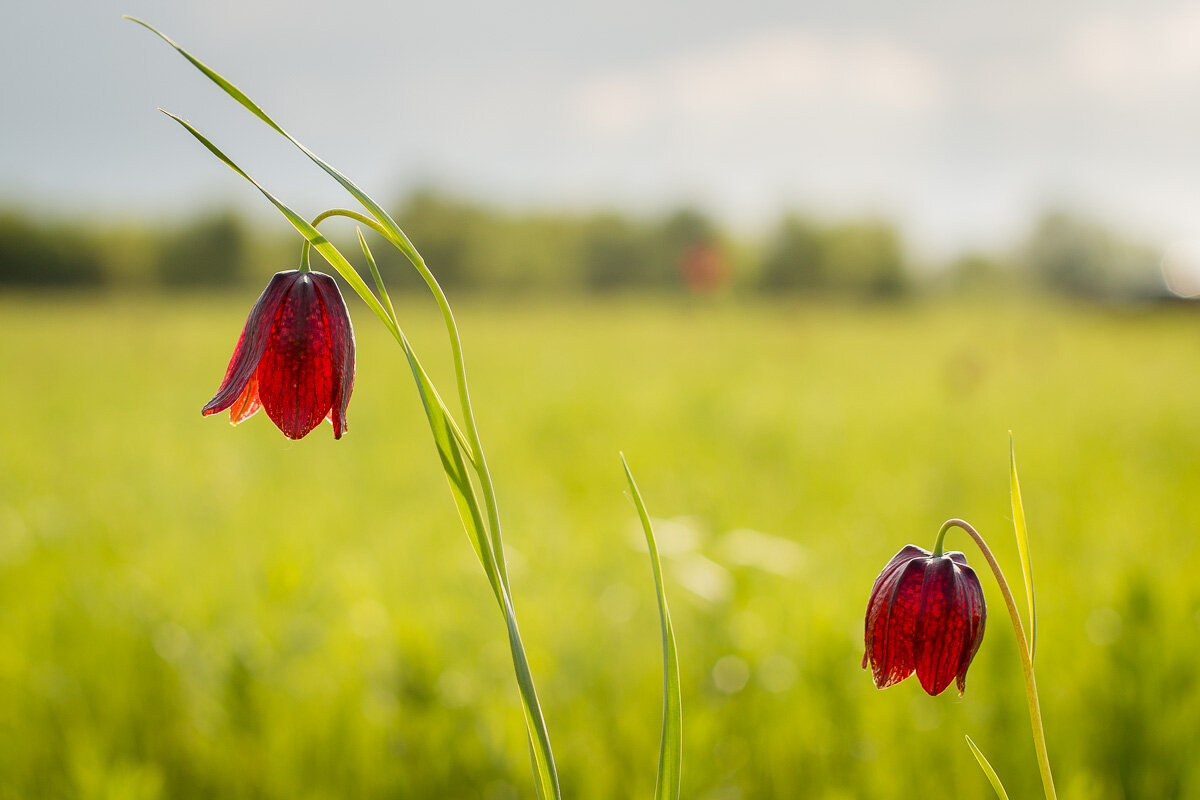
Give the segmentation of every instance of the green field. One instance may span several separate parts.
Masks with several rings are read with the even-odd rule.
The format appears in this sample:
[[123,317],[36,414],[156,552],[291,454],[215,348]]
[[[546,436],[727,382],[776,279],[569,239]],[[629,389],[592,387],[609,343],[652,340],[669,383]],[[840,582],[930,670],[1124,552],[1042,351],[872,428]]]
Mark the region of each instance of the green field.
[[[1034,304],[843,307],[578,300],[534,303],[465,302],[458,308],[479,420],[505,520],[515,598],[567,798],[650,798],[659,745],[661,656],[653,583],[617,455],[624,450],[658,525],[681,657],[685,727],[683,793],[688,799],[992,797],[962,738],[968,733],[988,755],[1015,799],[1040,796],[1013,634],[993,582],[983,576],[991,619],[964,696],[925,697],[914,680],[880,693],[861,669],[863,611],[874,574],[906,542],[929,548],[942,520],[960,515],[984,532],[1019,585],[1008,503],[1008,433],[1014,431],[1030,530],[1040,613],[1037,663],[1052,764],[1063,800],[1199,797],[1200,645],[1200,316],[1185,309],[1123,313]],[[532,798],[523,724],[500,616],[454,511],[403,356],[355,298],[359,375],[345,439],[335,443],[327,425],[300,443],[288,442],[261,414],[237,429],[198,412],[217,387],[252,297],[6,298],[0,309],[0,798]],[[446,394],[452,394],[444,337],[429,303],[405,301],[399,315]],[[981,566],[964,536],[949,541]]]

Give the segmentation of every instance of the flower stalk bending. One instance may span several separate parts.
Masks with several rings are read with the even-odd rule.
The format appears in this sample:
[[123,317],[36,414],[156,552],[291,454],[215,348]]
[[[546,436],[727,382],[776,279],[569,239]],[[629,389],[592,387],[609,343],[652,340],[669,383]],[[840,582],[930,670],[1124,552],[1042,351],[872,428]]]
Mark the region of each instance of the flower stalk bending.
[[1022,666],[1035,749],[1044,790],[1047,800],[1058,800],[1049,763],[1032,657],[1016,602],[999,564],[983,538],[970,524],[960,519],[950,519],[942,525],[935,543],[934,553],[940,553],[946,533],[953,527],[960,528],[974,540],[991,569],[999,587],[1010,617],[1016,638]]

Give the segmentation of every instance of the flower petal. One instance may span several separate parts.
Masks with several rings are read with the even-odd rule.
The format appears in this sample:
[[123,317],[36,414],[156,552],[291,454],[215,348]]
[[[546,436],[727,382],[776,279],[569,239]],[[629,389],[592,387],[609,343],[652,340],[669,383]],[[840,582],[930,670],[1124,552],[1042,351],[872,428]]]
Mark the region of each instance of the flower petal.
[[243,392],[230,407],[230,414],[231,424],[237,425],[254,415],[262,407],[258,394],[258,385],[256,375],[252,375]]
[[958,580],[963,589],[965,600],[965,608],[970,620],[966,646],[963,651],[957,671],[957,686],[960,696],[964,691],[967,670],[982,642],[986,620],[986,608],[981,584],[973,569],[964,565],[958,568]]
[[959,567],[948,556],[930,559],[921,591],[913,642],[917,675],[923,688],[931,695],[939,695],[956,676],[971,632],[971,617],[967,611],[965,593],[957,577]]
[[302,274],[293,284],[276,315],[257,372],[260,399],[267,414],[286,436],[293,439],[301,439],[318,425],[331,410],[335,393],[333,353],[329,329],[322,304],[318,298],[311,274]]
[[910,544],[905,546],[893,556],[880,572],[873,585],[871,594],[873,596],[880,585],[886,578],[890,574],[901,566],[914,558],[930,556],[930,552],[915,545]]
[[312,277],[317,296],[322,306],[326,325],[330,338],[333,372],[334,394],[331,410],[334,438],[338,439],[347,429],[346,411],[353,388],[355,373],[355,340],[348,309],[335,281],[332,277],[322,273],[312,272]]
[[[873,630],[894,585],[893,580],[901,567],[912,559],[930,555],[926,550],[910,544],[902,548],[884,567],[874,581],[869,597],[864,629],[865,647],[862,665],[864,669],[869,665],[872,647]],[[886,583],[887,588],[885,593],[883,588]]]
[[298,272],[288,271],[275,274],[254,305],[244,326],[230,361],[223,381],[216,394],[203,408],[202,414],[207,416],[230,408],[244,393],[249,382],[253,377],[263,353],[271,327],[280,306]]
[[899,682],[913,673],[915,667],[913,646],[913,637],[924,572],[925,558],[918,557],[896,564],[889,564],[892,568],[873,594],[868,607],[866,626],[867,659],[871,665],[873,681],[877,687],[882,689]]

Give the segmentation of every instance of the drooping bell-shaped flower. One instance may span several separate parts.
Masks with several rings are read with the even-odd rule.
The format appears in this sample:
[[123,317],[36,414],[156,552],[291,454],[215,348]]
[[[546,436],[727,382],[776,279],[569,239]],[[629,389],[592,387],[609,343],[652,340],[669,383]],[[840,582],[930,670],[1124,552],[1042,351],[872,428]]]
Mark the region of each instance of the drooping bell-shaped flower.
[[937,556],[915,545],[906,545],[887,563],[874,582],[866,611],[864,668],[870,665],[875,686],[882,689],[904,680],[915,671],[922,687],[929,695],[938,695],[956,678],[960,696],[964,692],[966,672],[982,640],[986,618],[986,610],[980,581],[960,551]]
[[354,334],[346,305],[334,279],[324,273],[293,270],[275,274],[249,314],[218,392],[202,409],[205,416],[229,409],[231,422],[235,425],[255,414],[261,406],[279,429],[291,439],[301,439],[326,419],[332,423],[336,440],[347,430],[346,412],[353,386],[355,367]]

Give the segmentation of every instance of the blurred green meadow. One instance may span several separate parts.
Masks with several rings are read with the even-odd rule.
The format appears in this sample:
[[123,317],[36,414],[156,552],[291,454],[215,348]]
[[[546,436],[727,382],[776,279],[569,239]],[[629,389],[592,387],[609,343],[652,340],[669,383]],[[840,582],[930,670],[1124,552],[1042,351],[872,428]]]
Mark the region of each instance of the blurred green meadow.
[[[864,604],[875,573],[906,542],[929,548],[942,520],[959,515],[979,527],[1019,586],[1008,498],[1008,432],[1013,429],[1030,530],[1039,615],[1037,664],[1052,765],[1065,800],[1199,797],[1200,660],[1200,315],[1185,307],[1114,311],[1057,303],[912,300],[888,306],[618,298],[503,301],[476,298],[457,305],[478,418],[500,499],[515,598],[567,798],[651,797],[657,760],[661,696],[659,627],[650,570],[617,455],[624,450],[657,523],[680,651],[684,714],[683,796],[694,799],[992,797],[962,738],[971,734],[1017,799],[1040,795],[1014,639],[993,581],[983,575],[991,619],[963,696],[925,697],[914,679],[880,693],[860,666]],[[260,415],[237,428],[198,412],[217,386],[256,289],[230,297],[7,295],[0,311],[0,798],[531,798],[526,736],[500,615],[454,510],[403,355],[354,297],[359,374],[345,439],[335,443],[327,426],[293,444]],[[406,299],[399,316],[445,394],[452,394],[444,335],[431,304]],[[949,541],[983,566],[963,535]]]

